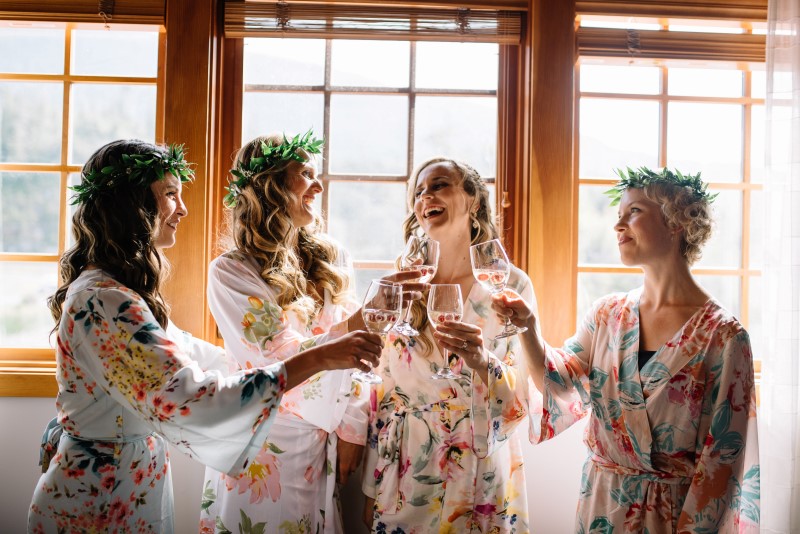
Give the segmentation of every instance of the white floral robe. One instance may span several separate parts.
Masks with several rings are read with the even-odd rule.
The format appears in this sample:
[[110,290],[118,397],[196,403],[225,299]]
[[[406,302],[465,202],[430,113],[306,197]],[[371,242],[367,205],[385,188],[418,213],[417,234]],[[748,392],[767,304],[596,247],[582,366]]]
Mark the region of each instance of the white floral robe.
[[[445,363],[427,325],[424,334],[434,347],[428,355],[421,342],[390,333],[377,373],[383,378],[383,383],[372,386],[370,405],[370,431],[362,485],[364,493],[375,500],[373,531],[380,534],[477,533],[529,533],[526,486],[520,440],[514,429],[527,415],[527,382],[519,360],[520,343],[517,337],[493,340],[503,327],[492,310],[490,294],[475,282],[465,302],[463,321],[481,327],[489,361],[489,385],[459,360],[454,360],[454,370],[472,381],[435,380],[430,377]],[[535,307],[535,299],[531,282],[523,272],[514,267],[508,283]]]
[[[229,477],[212,469],[207,469],[201,509],[201,532],[238,532],[250,525],[260,533],[342,533],[341,517],[336,492],[336,448],[338,438],[362,445],[366,439],[368,390],[351,379],[351,371],[325,371],[285,393],[268,440],[263,442],[261,452],[239,477]],[[343,325],[330,329],[349,315],[357,305],[351,298],[347,303],[333,304],[326,290],[324,307],[310,324],[302,323],[295,312],[285,312],[277,305],[275,292],[261,277],[254,260],[230,252],[214,260],[210,267],[208,292],[210,309],[216,320],[228,353],[246,368],[273,363],[310,347],[339,337],[347,332]],[[348,272],[349,266],[342,262],[339,267]],[[340,250],[339,257],[345,262],[346,253]]]
[[231,373],[222,349],[190,337],[170,324],[167,330],[162,329],[142,298],[100,270],[86,270],[70,285],[57,335],[58,424],[51,422],[43,444],[52,457],[36,487],[28,515],[28,531],[37,533],[74,532],[163,533],[173,532],[173,500],[167,441],[195,459],[234,475],[256,458],[270,426],[287,378],[282,364]]
[[613,294],[597,301],[574,337],[568,340],[562,349],[547,348],[542,418],[531,425],[531,440],[535,442],[553,437],[590,412],[585,434],[589,455],[584,467],[576,530],[581,533],[710,533],[759,532],[759,470],[752,354],[748,335],[739,322],[712,298],[638,371],[640,288],[626,294]]

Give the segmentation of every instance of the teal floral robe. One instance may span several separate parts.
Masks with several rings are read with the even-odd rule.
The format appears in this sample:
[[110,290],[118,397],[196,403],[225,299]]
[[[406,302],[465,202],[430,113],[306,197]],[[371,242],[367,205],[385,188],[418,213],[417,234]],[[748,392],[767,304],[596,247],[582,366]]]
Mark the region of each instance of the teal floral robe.
[[[519,359],[520,344],[517,337],[493,340],[503,326],[491,308],[490,294],[475,282],[465,302],[463,321],[481,327],[489,360],[488,385],[458,359],[453,369],[472,381],[436,380],[430,378],[445,362],[431,334],[429,325],[423,333],[433,348],[429,353],[419,339],[410,340],[392,333],[388,337],[380,365],[375,369],[384,381],[372,387],[370,403],[370,427],[362,487],[365,494],[375,500],[373,531],[379,534],[478,533],[529,533],[526,486],[520,437],[514,431],[527,416],[527,383]],[[532,305],[536,305],[532,285],[527,275],[514,267],[508,283]]]
[[221,349],[185,334],[170,324],[167,330],[162,329],[141,297],[100,270],[86,270],[70,285],[57,335],[58,418],[49,426],[44,446],[52,456],[35,489],[28,517],[28,531],[35,533],[75,532],[168,533],[173,531],[173,500],[167,441],[191,457],[232,475],[240,473],[257,455],[266,436],[285,387],[286,376],[283,364],[235,372]]
[[584,436],[590,454],[584,466],[576,529],[579,533],[666,533],[759,532],[759,471],[753,362],[748,334],[737,320],[712,298],[638,371],[640,288],[627,294],[613,294],[597,301],[574,337],[568,340],[562,349],[547,348],[542,417],[531,425],[531,441],[535,443],[555,436],[585,415],[590,416]]

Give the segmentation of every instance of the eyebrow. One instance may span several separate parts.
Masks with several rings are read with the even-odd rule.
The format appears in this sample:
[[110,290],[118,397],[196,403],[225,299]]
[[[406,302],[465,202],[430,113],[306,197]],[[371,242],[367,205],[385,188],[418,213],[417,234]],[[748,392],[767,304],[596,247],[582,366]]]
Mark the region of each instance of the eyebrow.
[[[430,182],[435,183],[443,181],[448,181],[449,177],[448,177],[444,175],[438,175],[430,179]],[[415,190],[418,190],[422,188],[421,184],[416,186]]]

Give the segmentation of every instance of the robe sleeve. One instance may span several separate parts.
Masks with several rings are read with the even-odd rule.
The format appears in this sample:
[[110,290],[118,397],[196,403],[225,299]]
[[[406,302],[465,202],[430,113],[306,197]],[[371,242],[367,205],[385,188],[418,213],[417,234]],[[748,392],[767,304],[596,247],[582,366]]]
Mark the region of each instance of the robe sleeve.
[[585,416],[590,411],[590,372],[594,342],[598,328],[602,328],[600,318],[606,302],[605,298],[596,301],[586,315],[576,333],[564,343],[563,347],[558,349],[545,344],[545,370],[543,380],[543,390],[540,394],[532,379],[528,377],[530,427],[529,428],[529,440],[534,444],[551,438],[565,430]]
[[[484,342],[495,350],[485,349],[489,359],[488,377],[489,383],[485,385],[477,373],[472,373],[472,400],[473,450],[478,457],[482,458],[492,454],[494,450],[505,442],[518,425],[527,416],[528,394],[527,375],[521,353],[521,343],[516,335],[496,341],[484,339]],[[510,284],[515,290],[533,309],[538,308],[531,281],[522,271]]]
[[711,408],[711,423],[702,446],[694,475],[679,518],[678,532],[758,532],[760,511],[760,474],[756,422],[756,403],[752,355],[748,333],[743,330],[726,342],[719,361],[713,362],[709,372],[714,378],[709,384],[714,390],[712,395],[715,399]]
[[[59,339],[64,359],[83,358],[81,363],[97,384],[130,413],[141,419],[183,452],[220,471],[236,475],[255,457],[267,435],[287,382],[283,363],[227,374],[214,370],[205,371],[181,349],[160,326],[147,305],[139,295],[125,288],[115,286],[82,292],[68,311],[72,343]],[[124,426],[120,418],[119,429]]]

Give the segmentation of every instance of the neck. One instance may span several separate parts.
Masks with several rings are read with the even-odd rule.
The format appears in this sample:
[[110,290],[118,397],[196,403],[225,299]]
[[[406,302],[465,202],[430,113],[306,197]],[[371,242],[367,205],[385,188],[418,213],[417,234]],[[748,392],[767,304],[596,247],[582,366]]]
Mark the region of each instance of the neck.
[[688,263],[681,258],[672,262],[668,261],[651,266],[644,266],[644,287],[641,300],[652,307],[677,306],[698,306],[703,304],[709,297],[692,276]]
[[454,236],[449,234],[446,239],[438,240],[440,253],[437,271],[432,283],[458,283],[473,276],[469,250],[471,239],[469,230]]

